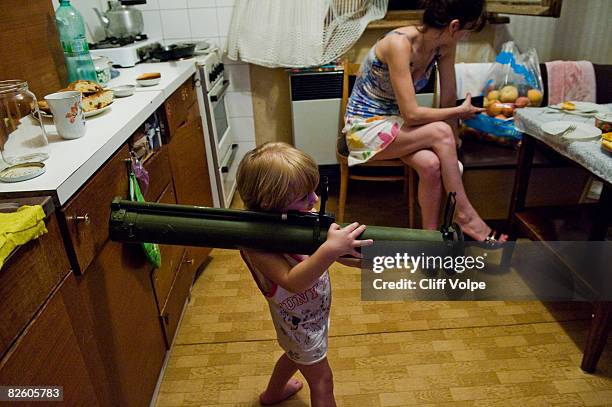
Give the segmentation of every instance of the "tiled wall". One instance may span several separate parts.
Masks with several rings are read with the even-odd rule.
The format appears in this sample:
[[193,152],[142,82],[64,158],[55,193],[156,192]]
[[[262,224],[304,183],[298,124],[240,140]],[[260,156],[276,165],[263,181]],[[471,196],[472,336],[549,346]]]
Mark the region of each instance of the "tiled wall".
[[[145,24],[145,33],[150,37],[162,38],[164,43],[168,44],[183,41],[197,41],[204,40],[219,45],[223,50],[226,42],[230,24],[234,0],[148,0],[146,5],[138,6],[142,11]],[[226,99],[230,123],[234,133],[239,141],[255,141],[251,88],[248,65],[243,63],[224,59],[229,74],[230,86]]]

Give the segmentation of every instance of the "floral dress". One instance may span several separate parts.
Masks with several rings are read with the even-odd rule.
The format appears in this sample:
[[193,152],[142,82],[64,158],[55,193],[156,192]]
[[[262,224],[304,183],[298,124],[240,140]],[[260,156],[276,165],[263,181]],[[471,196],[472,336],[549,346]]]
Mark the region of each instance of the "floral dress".
[[[386,148],[396,137],[404,121],[400,113],[395,94],[392,87],[388,66],[376,57],[374,45],[370,50],[361,66],[361,70],[356,80],[350,97],[348,101],[345,117],[345,126],[343,130],[349,150],[348,164],[350,166],[368,161],[376,154]],[[427,85],[432,71],[440,57],[438,48],[434,57],[427,67],[422,78],[414,82],[415,93]],[[394,34],[406,35],[400,32],[393,31]]]

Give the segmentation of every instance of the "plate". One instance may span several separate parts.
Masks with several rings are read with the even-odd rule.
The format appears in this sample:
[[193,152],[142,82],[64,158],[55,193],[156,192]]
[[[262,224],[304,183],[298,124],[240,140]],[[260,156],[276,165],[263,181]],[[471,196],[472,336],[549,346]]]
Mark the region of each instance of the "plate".
[[109,109],[113,103],[112,101],[111,103],[104,107],[90,111],[86,112],[84,110],[84,117],[88,118],[89,117],[97,115]]
[[542,131],[550,135],[558,134],[567,129],[571,125],[576,125],[576,130],[562,137],[568,140],[578,140],[583,141],[598,138],[602,134],[601,130],[589,124],[570,121],[555,121],[546,123],[541,126]]
[[610,110],[606,106],[597,104],[596,103],[577,101],[570,101],[576,106],[576,110],[567,110],[563,109],[563,103],[558,104],[549,106],[550,107],[559,110],[561,110],[567,113],[584,114],[593,114],[607,112]]

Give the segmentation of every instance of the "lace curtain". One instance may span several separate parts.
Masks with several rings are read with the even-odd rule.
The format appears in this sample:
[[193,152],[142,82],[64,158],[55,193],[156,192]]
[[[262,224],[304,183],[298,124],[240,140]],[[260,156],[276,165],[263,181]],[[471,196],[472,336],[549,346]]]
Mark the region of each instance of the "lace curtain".
[[230,58],[269,67],[302,67],[322,65],[335,60],[347,51],[362,34],[369,22],[385,17],[388,0],[236,0],[227,43],[227,53]]

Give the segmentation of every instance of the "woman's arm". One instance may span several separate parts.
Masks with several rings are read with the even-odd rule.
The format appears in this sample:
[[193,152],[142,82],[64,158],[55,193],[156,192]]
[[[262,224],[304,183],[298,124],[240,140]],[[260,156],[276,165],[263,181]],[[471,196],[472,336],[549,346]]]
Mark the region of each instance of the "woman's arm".
[[471,116],[474,114],[472,104],[466,104],[456,107],[447,107],[438,109],[418,106],[415,93],[410,70],[410,65],[411,45],[409,41],[401,36],[389,37],[389,42],[381,50],[381,58],[388,66],[392,85],[402,117],[410,126],[426,124],[437,121],[443,121]]

